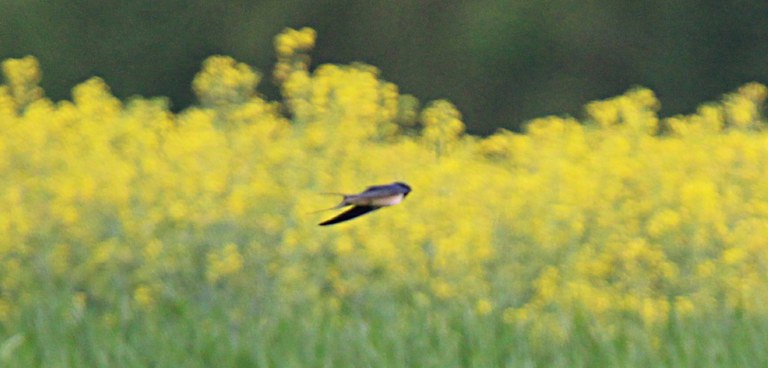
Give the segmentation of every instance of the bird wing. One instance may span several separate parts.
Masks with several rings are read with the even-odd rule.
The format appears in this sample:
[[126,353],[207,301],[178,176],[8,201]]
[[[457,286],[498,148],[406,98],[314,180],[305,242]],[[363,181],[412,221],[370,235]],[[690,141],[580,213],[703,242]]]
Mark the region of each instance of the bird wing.
[[319,224],[321,226],[325,226],[334,224],[346,221],[357,217],[380,208],[381,207],[367,206],[354,206],[348,210],[334,217]]
[[392,185],[383,185],[379,186],[374,186],[368,187],[363,193],[347,196],[355,199],[369,199],[374,198],[387,197],[405,193],[404,192],[403,189],[398,186]]

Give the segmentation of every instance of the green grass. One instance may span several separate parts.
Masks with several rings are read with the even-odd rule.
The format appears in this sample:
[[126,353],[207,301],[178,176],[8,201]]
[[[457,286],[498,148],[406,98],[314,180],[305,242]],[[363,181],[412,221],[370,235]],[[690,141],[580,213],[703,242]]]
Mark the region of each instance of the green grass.
[[[535,332],[524,326],[503,323],[498,315],[479,316],[458,305],[434,305],[422,308],[387,300],[361,301],[344,305],[335,313],[309,305],[286,307],[275,301],[251,306],[249,313],[234,321],[230,312],[247,304],[247,298],[216,298],[143,312],[89,308],[80,316],[74,316],[71,304],[63,292],[24,312],[18,325],[0,330],[2,367],[371,367],[742,367],[768,366],[768,320],[733,314],[685,320],[672,319],[652,332],[629,319],[617,321],[616,334],[609,338],[596,333],[591,321],[577,316],[563,316],[563,321],[569,325],[567,338],[561,341]],[[112,327],[104,322],[104,315],[113,313],[118,316]]]

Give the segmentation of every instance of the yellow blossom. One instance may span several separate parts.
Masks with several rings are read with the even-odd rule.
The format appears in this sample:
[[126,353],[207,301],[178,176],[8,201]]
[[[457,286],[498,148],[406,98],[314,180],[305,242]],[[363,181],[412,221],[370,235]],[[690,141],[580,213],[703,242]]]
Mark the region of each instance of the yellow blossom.
[[486,315],[490,313],[493,309],[493,305],[489,300],[485,299],[481,299],[477,301],[475,308],[477,314],[482,315]]
[[678,316],[683,317],[689,316],[695,312],[696,308],[692,300],[688,297],[683,296],[679,296],[675,298],[674,305],[675,311]]
[[261,76],[247,65],[243,63],[238,63],[230,57],[226,56],[212,56],[205,60],[203,64],[203,70],[194,77],[193,84],[193,88],[198,98],[205,105],[221,105],[237,103],[242,103],[255,94],[255,87],[259,83]]
[[155,302],[154,300],[154,296],[152,291],[149,287],[145,285],[141,285],[134,289],[133,299],[140,307],[145,308],[149,308],[153,306]]
[[[174,113],[162,99],[118,100],[103,80],[95,77],[74,87],[72,101],[50,102],[37,86],[41,73],[32,58],[4,62],[4,85],[0,86],[0,312],[1,327],[10,331],[32,320],[60,320],[62,310],[74,322],[112,331],[128,324],[142,332],[147,323],[166,326],[174,313],[156,313],[149,321],[136,315],[166,303],[230,338],[238,337],[241,328],[310,327],[367,329],[348,319],[384,316],[393,329],[411,328],[413,317],[442,336],[469,315],[503,333],[511,329],[534,350],[562,346],[588,335],[600,345],[616,337],[653,346],[664,343],[670,315],[684,323],[715,320],[729,324],[733,315],[748,321],[762,319],[768,291],[768,131],[762,129],[766,87],[752,82],[691,114],[658,119],[660,102],[650,90],[639,88],[587,105],[585,118],[554,116],[532,119],[524,132],[501,131],[484,138],[466,134],[461,112],[448,101],[429,102],[423,110],[415,97],[401,95],[396,85],[381,78],[387,73],[365,64],[310,66],[316,34],[311,29],[285,30],[275,40],[277,63],[273,72],[282,96],[270,102],[256,90],[261,74],[227,56],[209,57],[192,84],[201,104]],[[330,192],[355,193],[371,185],[404,181],[414,189],[402,203],[330,228],[316,225],[335,212],[311,212],[338,204],[341,197],[321,195]]]
[[207,279],[210,283],[214,283],[220,280],[231,276],[241,271],[244,262],[243,257],[239,251],[237,244],[230,243],[219,249],[215,250],[209,253],[207,258],[208,260],[206,272]]
[[11,95],[17,107],[24,107],[43,97],[43,91],[38,85],[42,78],[38,60],[30,55],[20,59],[9,59],[2,62],[2,71],[5,77]]

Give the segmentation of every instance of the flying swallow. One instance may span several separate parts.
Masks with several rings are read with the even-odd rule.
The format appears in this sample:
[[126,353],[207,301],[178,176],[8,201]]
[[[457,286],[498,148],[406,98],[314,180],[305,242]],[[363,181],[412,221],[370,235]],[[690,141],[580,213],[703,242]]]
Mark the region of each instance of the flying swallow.
[[411,189],[407,184],[400,182],[396,182],[391,184],[374,186],[369,187],[364,191],[358,194],[341,194],[343,198],[342,202],[337,206],[331,209],[337,209],[349,206],[353,207],[330,219],[320,223],[319,226],[326,226],[346,221],[384,207],[398,204],[410,193]]

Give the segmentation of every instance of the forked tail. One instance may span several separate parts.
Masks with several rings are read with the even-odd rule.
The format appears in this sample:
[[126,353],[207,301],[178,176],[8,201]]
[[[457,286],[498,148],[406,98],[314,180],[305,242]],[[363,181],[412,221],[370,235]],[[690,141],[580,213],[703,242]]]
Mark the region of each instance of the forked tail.
[[348,205],[344,202],[346,202],[346,199],[351,195],[341,193],[325,192],[321,193],[323,195],[327,195],[342,196],[343,198],[341,202],[337,205],[333,207],[328,208],[314,211],[307,213],[309,214],[313,214],[317,213],[322,212],[339,209],[344,207]]

